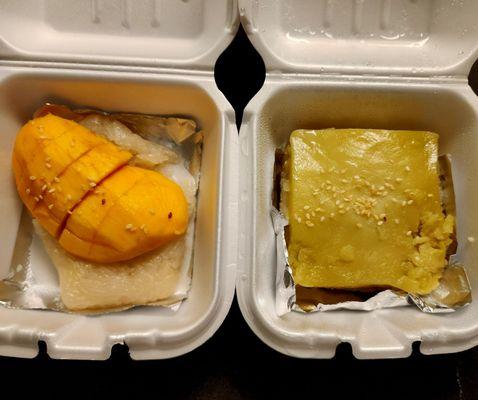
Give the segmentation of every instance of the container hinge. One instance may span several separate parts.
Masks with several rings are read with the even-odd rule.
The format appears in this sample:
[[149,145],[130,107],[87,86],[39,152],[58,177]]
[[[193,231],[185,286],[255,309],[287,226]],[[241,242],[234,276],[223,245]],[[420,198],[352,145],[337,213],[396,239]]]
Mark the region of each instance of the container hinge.
[[150,66],[118,65],[63,62],[42,61],[10,60],[0,59],[0,66],[29,68],[48,69],[82,70],[92,71],[113,72],[124,72],[129,73],[133,72],[161,74],[200,76],[214,76],[214,70],[206,68],[202,69],[192,69],[155,66],[155,67]]
[[464,75],[447,76],[443,75],[429,76],[405,75],[385,75],[363,74],[322,73],[318,74],[314,73],[295,73],[276,71],[270,71],[266,73],[266,78],[270,81],[317,81],[319,80],[324,82],[337,80],[355,82],[361,81],[381,83],[401,83],[405,82],[430,84],[443,83],[449,83],[468,84],[468,77]]

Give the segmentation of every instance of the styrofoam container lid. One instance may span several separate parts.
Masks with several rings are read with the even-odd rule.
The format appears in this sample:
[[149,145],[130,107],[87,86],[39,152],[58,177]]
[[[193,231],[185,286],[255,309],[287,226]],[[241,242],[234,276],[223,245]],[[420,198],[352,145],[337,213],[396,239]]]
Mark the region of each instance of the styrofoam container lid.
[[5,0],[0,3],[0,58],[42,61],[57,61],[111,64],[169,66],[197,69],[212,69],[217,58],[234,36],[238,24],[236,0],[211,0],[24,0]]
[[293,0],[239,0],[239,8],[242,21],[252,42],[262,56],[269,71],[276,70],[283,72],[363,74],[408,75],[467,75],[478,54],[478,25],[475,20],[478,13],[478,2],[473,0],[304,0],[299,3]]

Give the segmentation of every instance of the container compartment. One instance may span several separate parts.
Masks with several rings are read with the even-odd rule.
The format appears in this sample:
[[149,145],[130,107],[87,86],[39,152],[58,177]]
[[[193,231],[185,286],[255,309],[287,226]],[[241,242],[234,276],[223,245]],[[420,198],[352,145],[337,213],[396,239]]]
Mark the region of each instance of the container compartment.
[[421,353],[430,354],[460,351],[478,344],[478,304],[476,300],[469,306],[455,313],[444,315],[424,314],[413,308],[387,309],[368,312],[335,311],[306,314],[292,312],[278,318],[275,309],[275,238],[270,215],[274,156],[275,149],[286,143],[291,132],[299,128],[365,128],[431,130],[440,134],[440,154],[451,153],[457,206],[458,260],[466,265],[473,290],[473,298],[478,299],[478,246],[466,239],[478,236],[478,213],[476,206],[478,199],[478,109],[475,95],[464,81],[440,82],[427,79],[397,79],[329,77],[292,78],[269,76],[264,87],[246,108],[240,135],[241,162],[240,205],[241,225],[237,293],[242,312],[254,332],[266,343],[280,352],[299,357],[332,358],[339,342],[349,342],[357,358],[384,358],[405,357],[411,354],[413,342],[420,341]]
[[[18,129],[30,118],[35,109],[47,101],[78,107],[97,108],[103,110],[193,117],[205,134],[204,139],[194,250],[192,286],[188,298],[177,311],[158,307],[139,307],[125,312],[94,316],[77,315],[45,311],[0,309],[0,354],[27,357],[36,356],[38,339],[46,341],[49,355],[55,358],[105,359],[109,357],[111,346],[116,343],[127,343],[133,358],[167,358],[188,352],[201,344],[213,334],[225,317],[233,297],[234,289],[236,233],[230,229],[235,226],[237,213],[233,207],[236,202],[237,183],[234,179],[233,167],[236,159],[236,132],[232,110],[215,86],[212,76],[136,73],[94,72],[54,69],[29,69],[12,67],[0,69],[0,182],[3,188],[0,192],[0,236],[2,245],[0,251],[0,277],[4,278],[7,274],[17,238],[23,235],[22,228],[18,229],[22,207],[15,190],[10,164],[13,142]],[[15,252],[25,253],[31,251],[30,263],[43,262],[47,257],[37,239],[31,246],[17,248]]]

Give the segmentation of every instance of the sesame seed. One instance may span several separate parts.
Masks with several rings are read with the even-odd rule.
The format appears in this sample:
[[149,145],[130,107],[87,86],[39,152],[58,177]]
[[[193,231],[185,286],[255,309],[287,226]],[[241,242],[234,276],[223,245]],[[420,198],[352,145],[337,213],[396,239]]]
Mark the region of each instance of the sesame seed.
[[41,195],[37,196],[42,200],[43,200],[43,196]]
[[37,179],[34,175],[32,175],[28,178],[32,181],[33,181]]
[[407,201],[403,200],[405,201],[402,201],[401,205],[404,206],[407,204]]
[[434,195],[430,193],[428,194],[427,195],[428,198],[432,198],[433,196]]
[[407,172],[410,172],[411,170],[412,169],[408,166],[406,166],[405,169]]
[[49,163],[45,163],[45,167],[48,169],[51,169],[51,164]]
[[357,180],[361,179],[360,178],[360,176],[356,175],[354,175],[354,179]]
[[54,181],[58,183],[60,182],[60,179],[57,177],[56,178],[55,176]]
[[383,191],[385,188],[382,184],[378,189],[381,191]]
[[346,179],[341,179],[341,182],[345,184],[349,183],[348,182],[348,180]]
[[378,227],[379,226],[383,225],[384,222],[380,220],[380,221],[377,222]]
[[346,173],[346,169],[345,168],[341,170],[342,175],[343,174]]
[[325,216],[321,216],[320,221],[321,222],[323,222],[325,220]]
[[54,190],[56,189],[52,188],[48,190],[49,193],[53,193],[56,191]]
[[45,184],[44,184],[41,189],[42,193],[43,192],[47,189],[47,185]]
[[306,205],[302,208],[305,210],[311,209],[310,208],[310,206]]
[[336,200],[335,204],[338,205],[340,204],[340,200]]
[[393,190],[394,188],[395,187],[391,184],[387,182],[386,184],[385,182],[385,187],[386,187]]
[[132,231],[134,227],[133,226],[131,223],[128,223],[125,227],[126,230],[131,231]]
[[410,230],[406,232],[407,237],[408,236],[411,236],[412,235],[412,231]]
[[315,211],[311,211],[311,214],[314,218],[316,215]]
[[96,187],[96,183],[95,182],[91,182],[88,184],[92,187]]
[[73,212],[70,210],[68,210],[67,213],[71,215]]
[[333,213],[330,213],[330,217],[333,218],[335,217],[335,213],[331,212]]
[[40,199],[39,198],[35,196],[34,199],[36,202],[39,202]]
[[380,218],[384,219],[385,217],[386,219],[386,215],[387,214],[384,213],[380,214]]
[[71,194],[67,194],[66,198],[67,196],[67,200],[71,200],[72,198]]
[[407,203],[409,205],[413,204],[413,200],[411,199],[412,200],[408,200]]
[[27,195],[28,194],[32,193],[31,192],[31,191],[28,187],[26,190]]
[[346,213],[347,212],[343,209],[341,209],[337,212],[342,215]]
[[399,183],[403,181],[403,179],[399,177],[398,177],[394,180],[398,183]]
[[362,228],[363,225],[360,223],[358,223],[356,224],[357,228]]
[[49,208],[51,210],[54,206],[54,204],[49,204],[48,206],[48,210]]
[[308,213],[306,213],[305,217],[307,218],[305,219],[310,219],[310,214]]
[[297,222],[300,224],[302,221],[301,217],[297,217]]
[[399,219],[394,219],[395,224],[399,224],[400,220],[399,222]]
[[468,242],[473,243],[475,242],[475,238],[472,236],[470,236],[467,238]]
[[306,221],[306,226],[311,227],[315,226],[314,225],[312,222],[308,221]]

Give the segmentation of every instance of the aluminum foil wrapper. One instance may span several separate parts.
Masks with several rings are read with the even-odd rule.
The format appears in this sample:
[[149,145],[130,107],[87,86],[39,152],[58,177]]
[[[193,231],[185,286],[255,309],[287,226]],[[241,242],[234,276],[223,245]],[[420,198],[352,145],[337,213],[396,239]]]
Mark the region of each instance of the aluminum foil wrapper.
[[[292,269],[289,263],[285,231],[288,221],[285,217],[274,205],[271,211],[271,216],[276,238],[277,265],[276,286],[276,312],[280,316],[292,311],[301,312],[311,312],[341,310],[350,310],[371,311],[377,309],[410,306],[416,306],[420,311],[428,313],[446,313],[453,312],[471,303],[471,289],[464,266],[455,260],[456,242],[448,248],[449,263],[443,273],[438,286],[434,291],[427,295],[416,295],[397,290],[367,291],[354,291],[314,288],[306,288],[295,284]],[[454,215],[456,211],[452,178],[450,156],[439,156],[441,191],[441,201],[445,212]],[[272,204],[279,205],[277,183]],[[279,175],[276,170],[276,182]]]
[[[40,309],[83,314],[101,314],[120,311],[131,308],[131,306],[89,311],[73,312],[67,309],[61,300],[59,282],[56,270],[45,250],[43,243],[36,231],[38,227],[34,224],[28,211],[24,209],[22,215],[13,257],[8,275],[0,281],[0,305],[8,308],[19,309]],[[149,115],[120,113],[110,114],[95,110],[84,110],[72,111],[63,105],[47,104],[36,111],[34,116],[38,117],[50,113],[69,119],[79,121],[83,116],[95,114],[111,117],[120,122],[144,138],[164,145],[174,150],[184,158],[189,164],[189,170],[198,184],[200,172],[202,133],[196,131],[196,123],[192,120],[180,118]],[[187,296],[190,288],[191,278],[192,252],[185,255],[178,283],[173,294],[166,299],[144,305],[147,306],[164,306],[176,311]],[[190,222],[186,239],[187,246],[194,247],[194,217]],[[34,265],[29,261],[33,258],[38,261]]]

